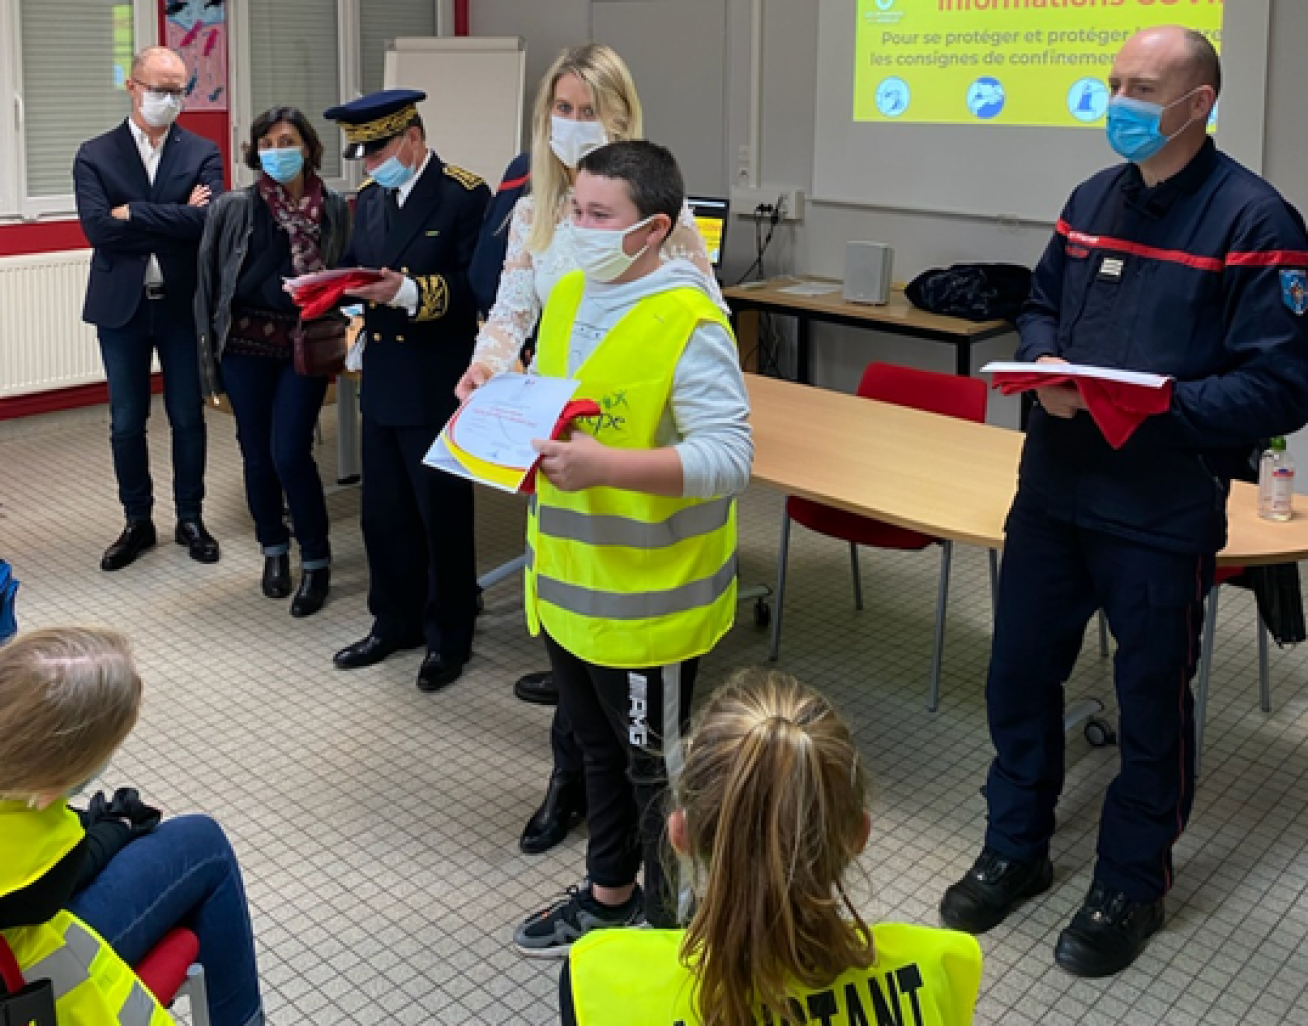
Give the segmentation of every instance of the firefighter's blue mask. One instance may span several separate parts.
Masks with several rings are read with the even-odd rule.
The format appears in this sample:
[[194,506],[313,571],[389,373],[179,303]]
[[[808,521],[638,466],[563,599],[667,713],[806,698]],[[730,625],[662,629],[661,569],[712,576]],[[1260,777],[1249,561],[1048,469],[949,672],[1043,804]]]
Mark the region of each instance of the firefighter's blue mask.
[[1194,118],[1189,120],[1175,133],[1166,136],[1159,127],[1164,113],[1172,107],[1183,102],[1194,94],[1196,88],[1167,106],[1122,96],[1114,97],[1110,103],[1107,116],[1107,134],[1110,145],[1121,157],[1136,163],[1146,161],[1161,151],[1169,141],[1190,125]]

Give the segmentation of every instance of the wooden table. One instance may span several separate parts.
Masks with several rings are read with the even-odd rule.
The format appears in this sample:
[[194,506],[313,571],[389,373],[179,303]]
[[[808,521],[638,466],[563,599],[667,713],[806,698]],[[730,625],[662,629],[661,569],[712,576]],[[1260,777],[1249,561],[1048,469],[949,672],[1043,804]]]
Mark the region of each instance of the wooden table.
[[[805,281],[822,281],[839,285],[837,280],[812,277],[787,277],[725,288],[722,293],[733,311],[733,322],[744,353],[751,349],[749,338],[757,342],[757,311],[796,317],[798,323],[797,344],[798,377],[801,383],[811,382],[811,323],[816,321],[951,344],[955,349],[955,373],[961,376],[971,375],[971,349],[974,344],[1014,331],[1013,324],[1000,320],[975,322],[955,317],[930,313],[913,306],[900,288],[892,290],[888,303],[881,306],[846,302],[839,290],[815,297],[784,293],[781,289]],[[741,317],[752,314],[753,325]]]
[[[755,456],[752,478],[785,491],[893,524],[967,544],[996,549],[1003,548],[1003,524],[1015,493],[1022,435],[1013,431],[748,374]],[[1228,507],[1229,542],[1218,558],[1219,565],[1248,566],[1290,562],[1308,558],[1308,516],[1301,514],[1286,524],[1264,521],[1256,514],[1256,487],[1235,481]]]

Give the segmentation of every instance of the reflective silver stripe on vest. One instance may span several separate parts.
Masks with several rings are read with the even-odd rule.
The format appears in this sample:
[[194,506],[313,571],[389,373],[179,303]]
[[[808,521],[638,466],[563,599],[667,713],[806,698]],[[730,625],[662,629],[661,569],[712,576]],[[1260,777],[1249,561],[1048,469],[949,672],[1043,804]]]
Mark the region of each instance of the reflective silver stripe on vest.
[[648,550],[666,548],[685,540],[710,534],[728,524],[733,502],[732,498],[722,498],[683,508],[663,521],[654,523],[613,515],[586,514],[577,510],[547,506],[540,511],[538,519],[540,534],[599,546],[619,546]]
[[154,1013],[154,1000],[139,981],[134,984],[132,989],[121,1009],[118,1016],[121,1026],[149,1026]]
[[90,979],[89,967],[99,952],[100,944],[88,930],[76,922],[72,922],[65,933],[63,946],[23,970],[25,976],[32,980],[50,980],[56,1001]]
[[635,593],[620,593],[588,589],[539,575],[537,579],[537,593],[539,600],[551,603],[576,615],[613,620],[638,620],[681,613],[710,606],[729,589],[737,571],[735,554],[711,576],[669,590]]

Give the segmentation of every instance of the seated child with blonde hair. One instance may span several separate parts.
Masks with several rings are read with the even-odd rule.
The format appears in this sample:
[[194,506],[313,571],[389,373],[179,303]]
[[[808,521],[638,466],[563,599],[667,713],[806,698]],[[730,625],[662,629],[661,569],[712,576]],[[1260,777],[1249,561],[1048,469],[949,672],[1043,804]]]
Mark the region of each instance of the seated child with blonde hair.
[[[120,791],[89,830],[67,801],[102,771],[137,721],[143,686],[124,636],[87,627],[27,632],[0,647],[0,932],[29,988],[49,980],[54,1017],[59,1026],[97,1026],[132,1021],[162,1026],[173,1021],[132,970],[174,927],[187,926],[199,940],[198,961],[204,966],[212,1026],[262,1026],[264,1019],[249,915],[236,857],[219,825],[204,815],[169,817],[156,827],[157,814]],[[121,812],[128,804],[152,813],[143,831],[135,812]]]
[[971,935],[929,927],[893,923],[869,925],[849,897],[842,881],[870,838],[866,777],[849,730],[824,697],[781,672],[744,671],[710,698],[685,746],[685,761],[667,828],[674,848],[692,864],[697,903],[688,930],[603,930],[575,943],[560,985],[563,1023],[584,1026],[753,1026],[757,1024],[903,1024],[907,1026],[962,1026],[971,1022],[981,976],[981,950]]

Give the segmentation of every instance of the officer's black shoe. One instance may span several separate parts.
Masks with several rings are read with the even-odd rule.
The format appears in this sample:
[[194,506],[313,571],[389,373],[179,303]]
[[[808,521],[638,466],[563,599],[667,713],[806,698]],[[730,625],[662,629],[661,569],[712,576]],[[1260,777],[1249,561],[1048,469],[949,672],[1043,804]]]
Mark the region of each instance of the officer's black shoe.
[[984,933],[1003,921],[1020,901],[1046,891],[1052,885],[1053,867],[1047,856],[1031,863],[1008,859],[987,847],[982,852],[974,865],[962,879],[947,890],[940,904],[940,916],[943,926],[976,935]]
[[420,669],[416,683],[417,689],[425,693],[432,693],[438,691],[452,683],[462,675],[464,665],[471,657],[471,653],[465,653],[461,658],[446,656],[434,651],[428,651]]
[[277,599],[283,598],[291,593],[291,582],[289,556],[284,554],[273,556],[266,556],[261,585],[263,593],[266,597]]
[[352,669],[370,666],[380,662],[392,654],[400,650],[419,647],[424,641],[419,640],[408,643],[390,641],[370,633],[365,638],[337,652],[334,657],[334,664],[341,669]]
[[1057,941],[1054,954],[1056,963],[1067,972],[1078,977],[1097,978],[1113,975],[1129,967],[1143,951],[1150,937],[1162,927],[1164,920],[1164,903],[1162,899],[1152,902],[1132,902],[1121,892],[1113,892],[1100,883],[1094,882],[1084,903]]
[[544,801],[528,822],[520,839],[520,848],[526,854],[532,855],[546,852],[562,842],[573,825],[584,820],[586,815],[586,803],[585,782],[582,776],[565,773],[556,769],[552,773]]
[[158,540],[153,522],[146,520],[129,520],[120,536],[105,552],[101,561],[101,569],[105,571],[115,571],[130,565],[141,554],[154,546]]
[[315,614],[322,609],[328,595],[330,584],[330,568],[324,567],[303,571],[301,582],[291,605],[290,613],[293,617],[302,618]]
[[556,706],[559,702],[559,692],[551,671],[539,671],[525,674],[514,683],[514,694],[519,700],[532,704],[548,706]]
[[175,533],[175,542],[187,548],[191,558],[202,563],[216,563],[220,557],[219,543],[207,530],[198,516],[192,519],[182,519],[177,522]]

